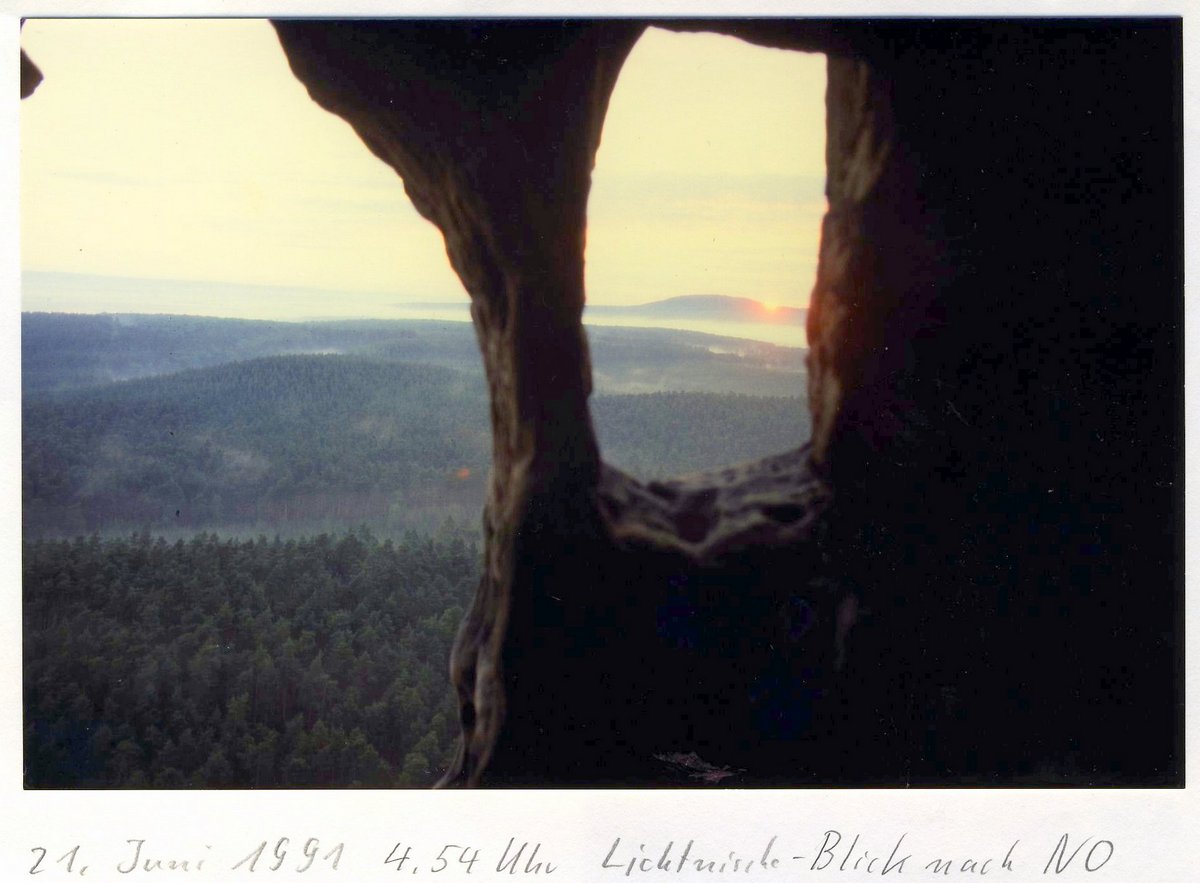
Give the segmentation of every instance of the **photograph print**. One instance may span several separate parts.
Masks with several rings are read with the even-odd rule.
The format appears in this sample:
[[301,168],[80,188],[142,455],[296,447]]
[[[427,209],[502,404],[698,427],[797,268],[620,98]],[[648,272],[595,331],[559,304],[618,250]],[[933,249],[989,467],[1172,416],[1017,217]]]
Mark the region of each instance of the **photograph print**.
[[27,19],[22,28],[20,135],[23,786],[27,789],[1183,787],[1183,247],[1181,18],[879,19],[617,17],[601,19]]

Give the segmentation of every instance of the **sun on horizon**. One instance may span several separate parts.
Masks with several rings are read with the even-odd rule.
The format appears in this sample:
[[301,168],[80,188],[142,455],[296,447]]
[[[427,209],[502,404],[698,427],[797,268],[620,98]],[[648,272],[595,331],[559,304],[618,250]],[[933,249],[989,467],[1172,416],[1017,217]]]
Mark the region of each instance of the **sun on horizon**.
[[[46,76],[36,93],[20,105],[22,309],[97,312],[179,312],[245,318],[391,318],[412,303],[466,303],[466,294],[448,262],[441,233],[414,210],[396,173],[371,154],[345,121],[319,108],[292,74],[270,23],[262,20],[29,19],[21,42]],[[824,57],[756,47],[730,37],[649,30],[637,44],[621,73],[605,123],[588,210],[587,291],[590,304],[630,305],[707,291],[790,306],[805,306],[814,277],[824,183]]]

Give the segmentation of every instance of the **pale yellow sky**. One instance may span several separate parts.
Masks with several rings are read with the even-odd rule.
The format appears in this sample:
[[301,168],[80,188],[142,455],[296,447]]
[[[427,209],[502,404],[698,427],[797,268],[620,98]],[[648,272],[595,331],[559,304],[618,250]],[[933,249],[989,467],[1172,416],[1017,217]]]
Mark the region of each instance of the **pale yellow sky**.
[[[36,93],[20,105],[23,309],[171,312],[286,319],[314,316],[395,316],[397,303],[466,300],[448,263],[439,231],[415,213],[396,174],[370,154],[344,122],[318,108],[290,72],[272,29],[263,21],[30,20],[21,41],[47,77]],[[639,42],[621,74],[605,126],[589,207],[587,286],[591,304],[627,304],[686,294],[727,294],[803,306],[812,286],[824,196],[824,57],[764,49],[714,35],[679,35],[652,29]],[[145,292],[121,297],[111,277],[89,297],[86,280],[71,279],[56,292],[57,273],[240,285],[236,294],[207,294],[204,285],[180,286],[175,297],[143,304]],[[339,292],[341,296],[316,306],[300,289]]]

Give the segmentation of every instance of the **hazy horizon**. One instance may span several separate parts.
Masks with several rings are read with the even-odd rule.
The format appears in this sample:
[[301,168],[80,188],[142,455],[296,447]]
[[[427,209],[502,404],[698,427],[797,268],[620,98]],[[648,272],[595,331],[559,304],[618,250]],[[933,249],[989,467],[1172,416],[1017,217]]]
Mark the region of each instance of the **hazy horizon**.
[[[151,315],[294,323],[352,321],[409,321],[416,320],[470,322],[469,300],[465,293],[455,300],[392,302],[388,312],[355,313],[353,300],[346,300],[344,292],[328,289],[205,282],[189,280],[153,279],[28,271],[23,274],[22,288],[36,293],[37,306],[23,301],[21,313],[57,313],[83,315]],[[614,305],[597,304],[601,312],[584,310],[584,324],[591,325],[678,330],[764,342],[789,347],[807,347],[806,333],[803,323],[770,320],[771,303],[749,298],[767,309],[762,320],[733,321],[704,317],[636,315],[634,309],[680,298],[709,296],[699,293]],[[271,297],[291,299],[292,316],[276,316],[274,306],[260,301]],[[206,304],[242,304],[232,312],[216,312]],[[298,312],[300,303],[307,304],[312,313]],[[101,299],[107,306],[96,304]]]
[[[21,41],[46,77],[34,95],[20,104],[22,311],[160,312],[290,321],[339,317],[394,318],[397,303],[468,302],[449,264],[439,231],[415,212],[397,175],[370,153],[345,122],[319,108],[292,75],[270,24],[248,20],[28,20]],[[592,305],[631,305],[693,294],[715,294],[795,307],[806,307],[815,272],[820,219],[824,212],[824,56],[761,48],[715,34],[677,34],[650,29],[628,57],[609,108],[589,202],[586,291]],[[174,293],[120,291],[129,279],[178,282]],[[38,277],[72,278],[67,292],[36,282]],[[90,292],[77,287],[82,276],[100,280]]]

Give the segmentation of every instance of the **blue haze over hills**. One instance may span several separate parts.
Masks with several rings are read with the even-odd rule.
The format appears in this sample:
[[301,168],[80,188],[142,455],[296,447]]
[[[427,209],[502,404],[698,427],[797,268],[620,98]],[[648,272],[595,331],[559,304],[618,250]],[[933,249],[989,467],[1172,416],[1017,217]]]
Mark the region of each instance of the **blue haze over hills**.
[[[414,320],[276,322],[163,315],[27,313],[22,316],[22,378],[23,514],[26,537],[122,532],[133,529],[182,534],[203,529],[235,534],[342,530],[363,523],[385,535],[434,529],[449,516],[461,524],[477,524],[491,451],[485,385],[474,329],[465,322]],[[804,349],[680,330],[592,324],[588,329],[593,367],[592,415],[605,460],[639,476],[654,477],[710,468],[794,448],[809,438]]]

